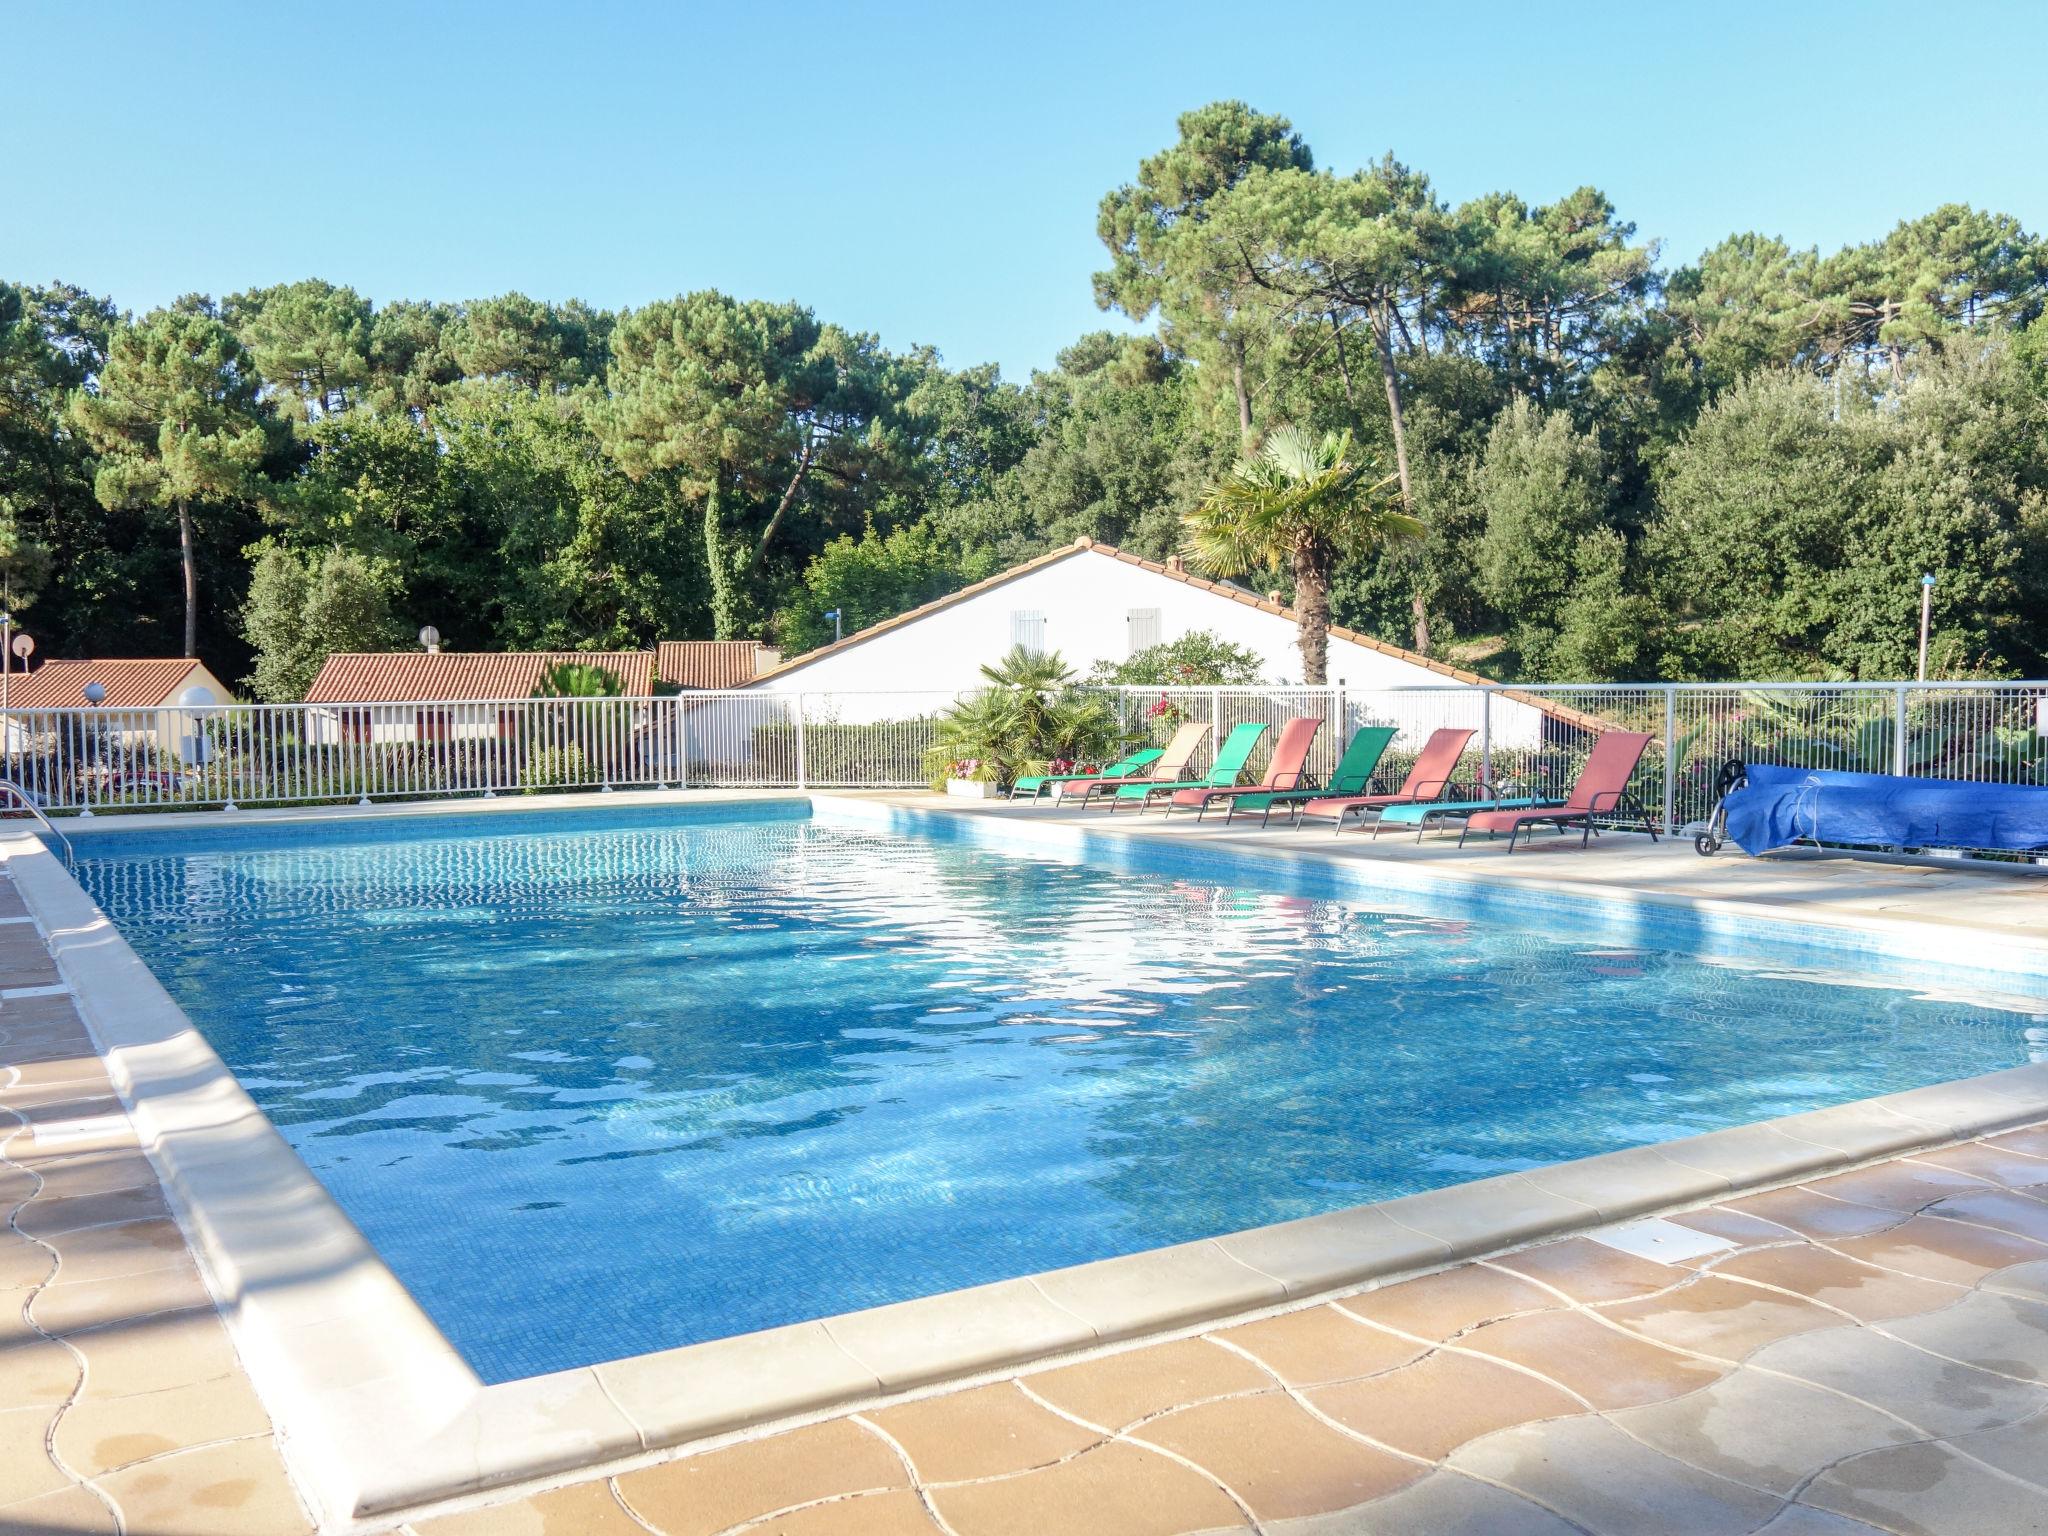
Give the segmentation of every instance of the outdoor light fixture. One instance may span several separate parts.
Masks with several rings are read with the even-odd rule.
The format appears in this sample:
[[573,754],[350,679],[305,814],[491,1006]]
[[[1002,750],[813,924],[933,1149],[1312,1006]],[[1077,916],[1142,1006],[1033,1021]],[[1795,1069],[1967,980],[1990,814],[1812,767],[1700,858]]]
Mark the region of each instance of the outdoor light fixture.
[[97,706],[102,703],[106,695],[106,691],[103,685],[97,681],[87,682],[83,689],[83,698],[88,705]]
[[419,641],[428,654],[438,654],[440,650],[441,634],[435,626],[430,624],[421,628],[418,634]]
[[842,639],[842,628],[841,624],[842,614],[840,609],[836,608],[825,612],[822,616],[834,622],[835,644]]
[[1918,662],[1918,680],[1924,682],[1927,677],[1927,669],[1931,608],[1931,594],[1937,580],[1933,574],[1924,574],[1921,580],[1921,602]]

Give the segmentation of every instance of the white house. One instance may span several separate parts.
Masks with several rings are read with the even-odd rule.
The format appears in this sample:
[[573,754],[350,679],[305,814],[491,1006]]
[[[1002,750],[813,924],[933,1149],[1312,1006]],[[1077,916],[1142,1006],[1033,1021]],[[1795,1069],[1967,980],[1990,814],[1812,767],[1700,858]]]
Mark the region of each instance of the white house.
[[[1240,587],[1197,577],[1177,564],[1152,561],[1085,539],[769,669],[754,681],[754,688],[819,696],[817,707],[850,724],[925,714],[984,682],[979,669],[1016,645],[1058,654],[1079,674],[1202,629],[1261,657],[1264,681],[1280,690],[1301,679],[1297,616],[1291,608]],[[1333,626],[1329,632],[1327,672],[1331,685],[1341,685],[1353,713],[1423,732],[1438,725],[1481,726],[1501,745],[1534,745],[1544,733],[1546,719],[1576,728],[1585,717],[1518,692],[1499,693],[1485,706],[1477,690],[1486,678],[1349,629]],[[1431,687],[1438,692],[1398,698],[1389,690]]]
[[[201,723],[211,706],[231,701],[231,691],[195,657],[85,660],[52,659],[30,672],[11,671],[1,689],[7,718],[5,738],[8,754],[32,752],[66,726],[69,711],[91,711],[103,735],[129,746],[151,743],[163,752],[194,760],[200,751]],[[96,684],[97,699],[88,698],[86,690]]]
[[654,692],[656,659],[653,651],[471,653],[439,652],[331,653],[306,693],[306,740],[319,744],[490,741],[518,736],[528,713],[522,705],[553,668],[566,664],[600,668],[616,675],[627,698],[647,700]]

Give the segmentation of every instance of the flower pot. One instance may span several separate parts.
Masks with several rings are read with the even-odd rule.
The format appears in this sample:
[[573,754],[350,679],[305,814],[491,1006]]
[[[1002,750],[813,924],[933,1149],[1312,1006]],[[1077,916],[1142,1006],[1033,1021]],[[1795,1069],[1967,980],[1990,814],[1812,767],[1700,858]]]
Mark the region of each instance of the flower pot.
[[997,799],[997,786],[988,782],[953,778],[946,781],[946,792],[949,797],[980,800]]

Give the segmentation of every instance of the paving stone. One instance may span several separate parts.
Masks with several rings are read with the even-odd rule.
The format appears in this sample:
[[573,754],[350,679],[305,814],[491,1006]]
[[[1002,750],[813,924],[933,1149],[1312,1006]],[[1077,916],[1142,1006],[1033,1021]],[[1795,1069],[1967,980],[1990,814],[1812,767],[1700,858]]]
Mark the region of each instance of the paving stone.
[[[1786,1240],[1787,1235],[1778,1224],[1721,1205],[1692,1211],[1675,1213],[1666,1218],[1674,1224],[1712,1235],[1739,1247],[1752,1247]],[[1697,1258],[1675,1261],[1685,1267],[1696,1267],[1711,1260],[1712,1255],[1703,1255]]]
[[1633,1406],[1678,1395],[1716,1380],[1726,1368],[1698,1360],[1624,1333],[1579,1313],[1555,1313],[1507,1320],[1482,1327],[1460,1339],[1461,1346],[1526,1368],[1603,1409]]
[[1741,1277],[1789,1291],[1840,1310],[1861,1321],[1872,1322],[1935,1309],[1955,1301],[1962,1293],[1962,1287],[1891,1273],[1844,1255],[1806,1243],[1734,1254],[1713,1267],[1713,1272]]
[[1252,1362],[1208,1340],[1197,1338],[1144,1347],[1023,1378],[1028,1389],[1063,1411],[1095,1425],[1115,1430],[1169,1409],[1221,1396],[1271,1389],[1272,1377]]
[[1619,1411],[1608,1417],[1625,1432],[1689,1466],[1791,1496],[1809,1476],[1840,1457],[1916,1438],[1916,1432],[1881,1413],[1822,1390],[1756,1370],[1740,1370],[1698,1391],[1661,1403]]
[[114,1279],[160,1269],[189,1267],[191,1261],[184,1237],[178,1225],[167,1217],[73,1230],[43,1239],[57,1249],[60,1260],[57,1283],[67,1285]]
[[2016,1422],[2048,1406],[2048,1390],[1936,1357],[1870,1329],[1840,1329],[1807,1334],[1770,1345],[1750,1358],[1751,1369],[1765,1369],[1848,1394],[1933,1436],[1955,1435]]
[[1583,1237],[1572,1237],[1506,1255],[1488,1262],[1493,1266],[1508,1269],[1553,1287],[1581,1304],[1619,1300],[1652,1293],[1683,1281],[1687,1276],[1673,1267],[1621,1252]]
[[1929,1215],[1992,1227],[2000,1231],[2039,1243],[2048,1243],[2048,1202],[2023,1193],[1999,1190],[1958,1196],[1943,1200],[1929,1209]]
[[25,1536],[111,1536],[119,1529],[115,1516],[107,1502],[82,1487],[72,1487],[14,1503],[0,1504],[0,1532]]
[[2011,1266],[1991,1273],[1978,1282],[1977,1289],[1984,1292],[2014,1295],[2048,1304],[2048,1259]]
[[188,1263],[105,1280],[52,1284],[38,1294],[30,1306],[38,1326],[51,1333],[65,1335],[114,1323],[126,1325],[139,1318],[167,1312],[212,1312],[213,1302],[195,1268]]
[[2048,1304],[1977,1292],[1938,1312],[1899,1319],[1883,1325],[1883,1332],[1929,1351],[1993,1372],[2038,1382],[2048,1382]]
[[1839,1240],[1831,1245],[1842,1253],[1891,1270],[1925,1279],[1969,1286],[1996,1269],[2048,1257],[2048,1245],[1959,1221],[1920,1215],[1883,1232],[1866,1237]]
[[1370,1322],[1433,1341],[1442,1341],[1489,1320],[1525,1312],[1555,1309],[1563,1305],[1557,1297],[1522,1277],[1482,1265],[1468,1265],[1344,1299],[1342,1308]]
[[210,1310],[161,1313],[132,1322],[68,1336],[67,1341],[86,1361],[85,1397],[98,1398],[157,1392],[237,1374],[240,1367],[234,1348],[217,1314]]
[[1887,1536],[1886,1532],[1861,1521],[1827,1511],[1800,1504],[1788,1506],[1756,1532],[1754,1536]]
[[[58,1470],[46,1451],[46,1433],[61,1404],[61,1401],[30,1406],[9,1406],[0,1410],[0,1506],[73,1487],[73,1480]],[[6,1529],[5,1515],[0,1515],[0,1532]],[[13,1403],[12,1398],[0,1398],[0,1402]]]
[[98,1486],[120,1507],[127,1531],[159,1536],[301,1536],[311,1530],[311,1521],[290,1484],[273,1443],[267,1436],[189,1451],[127,1468],[98,1479]]
[[2025,1128],[1980,1139],[1984,1144],[1996,1148],[2018,1152],[2022,1154],[2048,1159],[2048,1123]]
[[1973,1142],[1915,1154],[1913,1160],[1976,1175],[2007,1187],[2018,1189],[2048,1185],[2048,1158],[2028,1157],[2016,1151],[1984,1142]]
[[1321,1422],[1280,1391],[1248,1397],[1231,1398],[1173,1412],[1150,1421],[1132,1435],[1143,1444],[1165,1448],[1198,1465],[1234,1492],[1258,1520],[1285,1519],[1348,1509],[1418,1480],[1427,1467],[1367,1446]]
[[743,1528],[743,1536],[942,1536],[941,1529],[932,1520],[919,1497],[915,1493],[896,1491],[854,1496],[777,1516]]
[[1747,1536],[1782,1507],[1780,1498],[1710,1474],[1643,1447],[1600,1418],[1582,1417],[1512,1428],[1473,1442],[1452,1455],[1451,1467],[1495,1480],[1553,1510],[1597,1536],[1644,1536],[1651,1532],[1687,1536]]
[[1599,1309],[1601,1316],[1663,1344],[1739,1362],[1756,1349],[1781,1338],[1818,1328],[1845,1326],[1841,1315],[1808,1301],[1708,1273],[1689,1284],[1653,1297],[1607,1305]]
[[1428,1460],[1439,1460],[1458,1446],[1481,1435],[1531,1420],[1587,1412],[1582,1403],[1554,1386],[1491,1360],[1441,1349],[1415,1363],[1381,1375],[1308,1391],[1308,1400],[1338,1422],[1378,1442]]
[[1163,1455],[1123,1442],[1112,1442],[1054,1466],[1013,1477],[930,1490],[933,1506],[957,1536],[1158,1536],[1249,1528],[1240,1508],[1210,1480]]
[[31,1289],[47,1282],[56,1273],[57,1261],[50,1247],[6,1228],[0,1228],[0,1293]]
[[267,1435],[272,1425],[245,1377],[237,1375],[137,1396],[109,1397],[78,1401],[59,1420],[54,1444],[64,1462],[84,1476],[93,1477],[134,1463],[209,1442]]
[[1002,1383],[898,1405],[862,1415],[902,1445],[920,1481],[927,1483],[968,1480],[1016,1473],[1073,1455],[1103,1438],[1031,1401],[1014,1383]]
[[54,1200],[125,1189],[158,1188],[157,1176],[146,1158],[128,1149],[84,1152],[29,1160],[42,1183],[38,1198]]
[[836,1420],[618,1475],[615,1481],[621,1503],[644,1521],[671,1536],[704,1536],[799,1505],[861,1491],[908,1488],[910,1479],[900,1459],[879,1437],[847,1420]]
[[1907,1215],[1899,1210],[1835,1198],[1796,1186],[1750,1195],[1724,1203],[1727,1208],[1784,1227],[1791,1233],[1818,1239],[1867,1235],[1898,1224]]
[[1940,1444],[1924,1443],[1877,1450],[1848,1460],[1824,1473],[1802,1495],[1802,1501],[1913,1536],[1986,1536],[2048,1531],[2048,1490],[1988,1470]]
[[60,1406],[74,1395],[81,1375],[77,1359],[62,1344],[30,1334],[0,1350],[0,1407]]
[[604,1479],[537,1494],[517,1501],[410,1523],[417,1536],[647,1536],[647,1528],[625,1511]]
[[140,1185],[128,1189],[67,1197],[37,1197],[20,1210],[14,1223],[24,1234],[52,1237],[81,1228],[148,1219],[168,1219],[169,1212],[159,1189],[153,1185]]
[[1459,1473],[1439,1469],[1403,1489],[1353,1511],[1295,1521],[1266,1522],[1266,1536],[1578,1536],[1573,1527],[1525,1499]]
[[1280,1380],[1294,1387],[1310,1386],[1375,1374],[1421,1358],[1427,1348],[1356,1320],[1336,1308],[1324,1306],[1304,1309],[1217,1332],[1213,1337],[1249,1353]]
[[1879,1207],[1910,1215],[1949,1195],[1982,1191],[1986,1186],[1980,1177],[1955,1168],[1902,1158],[1818,1179],[1806,1180],[1804,1187],[1821,1194],[1867,1206]]
[[2031,1483],[2048,1485],[2048,1410],[2013,1423],[1977,1433],[1949,1437],[1947,1443],[1957,1450]]

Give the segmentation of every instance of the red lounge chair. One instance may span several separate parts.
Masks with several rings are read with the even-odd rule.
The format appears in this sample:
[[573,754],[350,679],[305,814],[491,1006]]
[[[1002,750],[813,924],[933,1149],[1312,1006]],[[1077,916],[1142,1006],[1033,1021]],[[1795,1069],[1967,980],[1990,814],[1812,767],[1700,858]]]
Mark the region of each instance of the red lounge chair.
[[1174,792],[1166,808],[1169,818],[1174,808],[1197,808],[1199,821],[1211,805],[1227,804],[1237,795],[1295,789],[1304,785],[1308,753],[1323,721],[1318,717],[1297,717],[1287,722],[1276,741],[1264,778],[1259,784],[1246,786],[1185,788]]
[[1472,831],[1510,832],[1510,853],[1521,829],[1543,823],[1555,824],[1561,832],[1573,824],[1582,827],[1582,847],[1595,832],[1594,817],[1617,813],[1637,818],[1655,842],[1658,832],[1647,812],[1629,790],[1629,783],[1652,737],[1649,733],[1612,730],[1599,735],[1564,805],[1545,808],[1485,811],[1467,818],[1459,846]]
[[1347,815],[1375,812],[1393,805],[1438,799],[1457,788],[1452,776],[1474,732],[1465,728],[1439,728],[1430,735],[1398,790],[1390,793],[1328,797],[1308,801],[1297,813],[1295,825],[1308,816],[1335,818],[1337,832],[1341,832]]
[[1055,804],[1063,805],[1077,800],[1085,807],[1095,796],[1112,794],[1120,787],[1143,782],[1173,783],[1182,779],[1192,758],[1213,729],[1208,722],[1186,722],[1179,726],[1161,756],[1142,773],[1128,776],[1065,780],[1055,784]]

